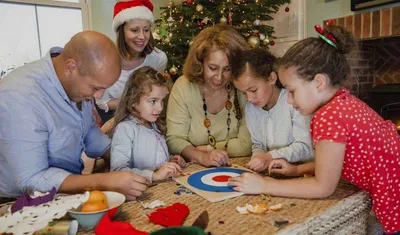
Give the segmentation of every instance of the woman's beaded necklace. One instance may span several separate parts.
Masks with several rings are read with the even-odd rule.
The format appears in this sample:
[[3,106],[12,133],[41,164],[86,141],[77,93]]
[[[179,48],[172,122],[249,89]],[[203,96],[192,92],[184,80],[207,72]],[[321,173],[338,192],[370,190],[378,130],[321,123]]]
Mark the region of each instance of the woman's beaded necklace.
[[[227,132],[226,139],[224,147],[225,151],[227,149],[230,138],[229,133],[230,133],[231,117],[232,102],[230,101],[232,88],[232,84],[228,82],[225,86],[225,88],[227,92],[227,100],[225,103],[225,107],[227,110],[227,118],[226,122],[227,126]],[[205,118],[203,122],[204,125],[207,129],[208,137],[208,142],[215,150],[216,148],[216,141],[215,137],[211,134],[210,130],[211,122],[209,118],[208,117],[207,110],[207,106],[204,93],[203,95],[202,93],[203,107]],[[239,121],[241,118],[240,110],[238,109],[235,111],[237,112],[236,117],[238,120],[238,127],[239,125]],[[235,107],[239,105],[237,99],[237,92],[235,88]]]

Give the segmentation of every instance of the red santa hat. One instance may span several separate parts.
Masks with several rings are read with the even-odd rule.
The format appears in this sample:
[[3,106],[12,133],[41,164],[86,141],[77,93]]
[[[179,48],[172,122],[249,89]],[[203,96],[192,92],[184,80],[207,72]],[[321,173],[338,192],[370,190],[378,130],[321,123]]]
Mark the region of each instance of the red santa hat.
[[118,27],[124,23],[133,19],[140,19],[149,20],[151,24],[154,22],[153,14],[153,10],[154,6],[149,0],[131,0],[125,1],[117,2],[114,7],[113,24],[113,28],[114,32],[117,32]]

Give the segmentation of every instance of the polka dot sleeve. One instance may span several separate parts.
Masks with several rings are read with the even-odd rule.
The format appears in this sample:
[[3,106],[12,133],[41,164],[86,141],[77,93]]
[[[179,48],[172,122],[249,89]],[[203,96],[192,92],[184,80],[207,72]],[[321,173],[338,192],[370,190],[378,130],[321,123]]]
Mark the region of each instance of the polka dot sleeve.
[[338,112],[331,109],[320,112],[316,113],[312,120],[311,124],[311,128],[310,128],[313,141],[313,145],[322,140],[328,140],[340,143],[347,143],[347,137],[346,135],[347,131],[346,125]]

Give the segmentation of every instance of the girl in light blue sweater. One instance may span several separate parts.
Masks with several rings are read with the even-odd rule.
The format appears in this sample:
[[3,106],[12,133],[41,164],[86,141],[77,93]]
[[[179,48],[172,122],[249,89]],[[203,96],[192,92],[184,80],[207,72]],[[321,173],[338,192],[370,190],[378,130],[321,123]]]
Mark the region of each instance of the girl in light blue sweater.
[[163,121],[159,118],[164,106],[164,101],[171,87],[171,81],[152,68],[147,66],[139,69],[134,72],[129,79],[126,85],[116,112],[114,126],[112,130],[111,161],[111,171],[131,171],[147,178],[150,182],[162,180],[178,174],[186,164],[185,160],[179,155],[174,156],[171,162],[164,135],[166,127]]
[[310,122],[310,116],[303,116],[291,105],[287,104],[287,91],[283,89],[274,70],[275,57],[267,51],[259,49],[253,49],[242,53],[235,62],[232,68],[234,78],[233,82],[237,89],[244,93],[248,102],[246,103],[245,112],[246,123],[252,139],[252,158],[247,165],[249,169],[260,172],[268,168],[270,164],[274,163],[273,159],[283,159],[289,162],[309,161],[313,159],[313,152],[309,128]]

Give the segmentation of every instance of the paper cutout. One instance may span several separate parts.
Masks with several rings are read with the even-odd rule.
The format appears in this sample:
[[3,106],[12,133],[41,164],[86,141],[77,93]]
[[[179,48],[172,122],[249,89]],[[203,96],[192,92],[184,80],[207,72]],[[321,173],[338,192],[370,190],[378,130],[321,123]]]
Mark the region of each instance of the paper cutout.
[[183,222],[188,215],[190,211],[188,207],[184,204],[178,203],[176,203],[172,205],[165,208],[160,208],[153,212],[149,215],[147,215],[151,222],[167,227],[178,226],[182,226]]
[[[62,218],[67,212],[67,210],[74,208],[78,208],[83,202],[87,201],[90,193],[83,193],[85,194],[70,195],[66,196],[58,195],[55,200],[49,201],[45,203],[41,204],[37,206],[24,206],[22,210],[19,210],[14,213],[10,212],[0,218],[0,231],[3,232],[17,234],[33,234],[34,232],[44,228],[53,220]],[[42,194],[36,194],[34,195],[44,195]]]
[[150,203],[144,203],[140,202],[142,206],[146,209],[147,208],[153,209],[157,207],[165,206],[165,203],[164,202],[159,200],[156,200]]
[[28,206],[37,206],[44,203],[51,201],[54,199],[57,192],[56,188],[54,187],[53,187],[50,193],[43,196],[32,197],[27,193],[26,192],[21,195],[14,203],[11,207],[11,213],[13,213],[22,209],[23,207]]
[[109,210],[103,217],[98,224],[94,232],[95,232],[96,235],[146,235],[149,233],[141,231],[140,231],[136,229],[128,222],[117,221],[113,221],[111,220],[115,215],[118,211],[118,207],[113,209]]

